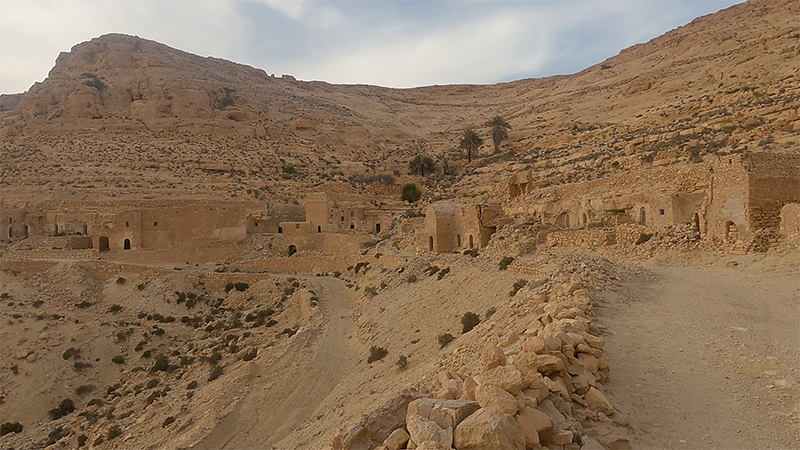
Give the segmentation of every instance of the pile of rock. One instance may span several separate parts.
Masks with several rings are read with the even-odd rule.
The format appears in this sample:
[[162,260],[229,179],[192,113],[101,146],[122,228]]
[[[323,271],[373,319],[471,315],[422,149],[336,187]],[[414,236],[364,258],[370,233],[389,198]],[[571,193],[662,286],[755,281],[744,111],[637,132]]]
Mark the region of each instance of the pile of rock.
[[[418,390],[428,393],[428,397],[408,400],[404,421],[392,423],[379,414],[349,430],[349,436],[370,434],[370,439],[364,439],[356,446],[356,440],[342,439],[347,432],[334,441],[333,449],[377,448],[381,450],[432,449],[482,450],[555,448],[576,450],[629,447],[630,443],[619,434],[597,432],[602,427],[627,426],[627,418],[615,411],[599,386],[609,378],[609,364],[603,356],[604,343],[592,321],[593,302],[579,275],[574,273],[569,281],[560,284],[546,283],[508,300],[491,320],[476,327],[480,336],[473,341],[473,345],[482,342],[483,348],[466,355],[468,343],[442,357],[441,366],[451,368],[439,371],[433,382],[421,382]],[[549,281],[564,280],[563,274],[553,274]],[[394,409],[394,418],[404,411]]]

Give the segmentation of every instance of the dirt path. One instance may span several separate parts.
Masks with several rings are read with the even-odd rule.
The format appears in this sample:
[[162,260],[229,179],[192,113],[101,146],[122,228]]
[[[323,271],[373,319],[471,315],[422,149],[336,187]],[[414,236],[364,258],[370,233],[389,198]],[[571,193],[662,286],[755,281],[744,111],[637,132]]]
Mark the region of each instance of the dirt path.
[[606,390],[612,403],[630,419],[634,448],[717,449],[735,449],[800,448],[800,284],[799,264],[782,265],[741,257],[727,266],[724,261],[713,266],[680,266],[652,265],[635,280],[628,280],[617,293],[609,293],[598,311],[598,323],[606,329],[606,355],[613,370]]
[[308,333],[295,336],[293,345],[279,358],[268,365],[260,364],[257,376],[260,380],[237,406],[211,434],[194,448],[205,449],[268,449],[279,442],[293,430],[311,417],[317,407],[351,369],[348,365],[349,355],[347,332],[352,295],[341,280],[326,278],[312,278],[307,280],[310,288],[318,294],[329,320],[321,334]]

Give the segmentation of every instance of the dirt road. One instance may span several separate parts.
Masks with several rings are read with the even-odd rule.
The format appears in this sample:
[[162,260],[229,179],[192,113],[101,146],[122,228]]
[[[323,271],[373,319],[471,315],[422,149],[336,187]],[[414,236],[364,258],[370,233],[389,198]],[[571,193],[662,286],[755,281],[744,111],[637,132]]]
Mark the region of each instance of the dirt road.
[[319,405],[345,375],[351,370],[347,336],[348,318],[353,294],[341,280],[330,278],[312,278],[307,280],[309,287],[318,294],[328,320],[321,333],[301,332],[293,338],[293,344],[281,357],[269,364],[259,364],[258,376],[261,380],[211,434],[194,448],[207,449],[240,449],[249,448],[268,449],[278,443],[294,429],[310,418]]
[[598,312],[598,323],[605,327],[606,355],[612,370],[606,393],[615,407],[630,419],[633,448],[652,449],[739,449],[800,448],[800,277],[799,261],[790,257],[747,256],[726,258],[713,264],[683,265],[656,263],[646,267],[635,279],[627,280],[620,290],[608,294]]

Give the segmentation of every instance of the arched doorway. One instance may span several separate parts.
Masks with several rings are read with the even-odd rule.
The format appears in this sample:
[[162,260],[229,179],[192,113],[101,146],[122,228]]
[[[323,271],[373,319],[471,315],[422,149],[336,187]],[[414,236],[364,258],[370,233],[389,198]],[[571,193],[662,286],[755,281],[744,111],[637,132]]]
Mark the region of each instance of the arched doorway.
[[87,225],[83,225],[83,235],[88,235],[88,227]]
[[582,216],[582,224],[583,226],[587,226],[588,224],[588,217],[587,213],[583,213]]
[[106,236],[100,236],[99,241],[99,251],[102,252],[107,252],[110,250],[109,243],[109,238]]
[[429,236],[429,251],[433,251],[434,249],[434,240],[433,236]]
[[468,245],[471,250],[474,246],[473,235],[469,235],[468,241]]
[[380,223],[376,223],[375,227],[376,231],[376,233],[380,233],[381,231],[381,225]]
[[278,233],[283,233],[283,231],[282,227],[279,226],[278,229]]
[[646,211],[644,207],[641,207],[640,209],[639,220],[639,224],[642,225],[646,225]]
[[13,226],[9,226],[8,229],[8,236],[9,240],[12,240],[14,237],[14,230]]
[[125,238],[123,245],[123,249],[126,250],[130,250],[131,248],[131,243],[130,239]]
[[728,221],[725,226],[725,240],[730,243],[736,243],[738,240],[738,227],[733,221]]
[[693,231],[695,231],[699,232],[700,230],[700,224],[699,215],[700,214],[696,213],[693,216],[692,226]]
[[318,226],[317,228],[317,232],[320,233],[321,233],[321,226]]
[[294,245],[290,245],[288,248],[288,256],[290,256],[290,257],[296,253],[297,251],[297,247]]
[[460,234],[457,234],[456,239],[456,243],[458,248],[461,248],[462,245],[461,238]]

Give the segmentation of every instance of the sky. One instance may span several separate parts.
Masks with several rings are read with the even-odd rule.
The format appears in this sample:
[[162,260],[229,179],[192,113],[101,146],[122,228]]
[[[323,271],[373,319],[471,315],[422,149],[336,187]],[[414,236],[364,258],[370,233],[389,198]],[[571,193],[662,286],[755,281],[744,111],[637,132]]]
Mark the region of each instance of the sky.
[[197,55],[212,56],[260,68],[273,75],[290,74],[301,80],[319,80],[339,84],[366,84],[400,88],[452,84],[490,84],[527,78],[576,73],[619,53],[622,49],[647,41],[696,18],[734,5],[742,0],[0,0],[0,93],[20,93],[46,77],[60,51],[68,51],[74,45],[108,33],[124,33],[156,41]]

